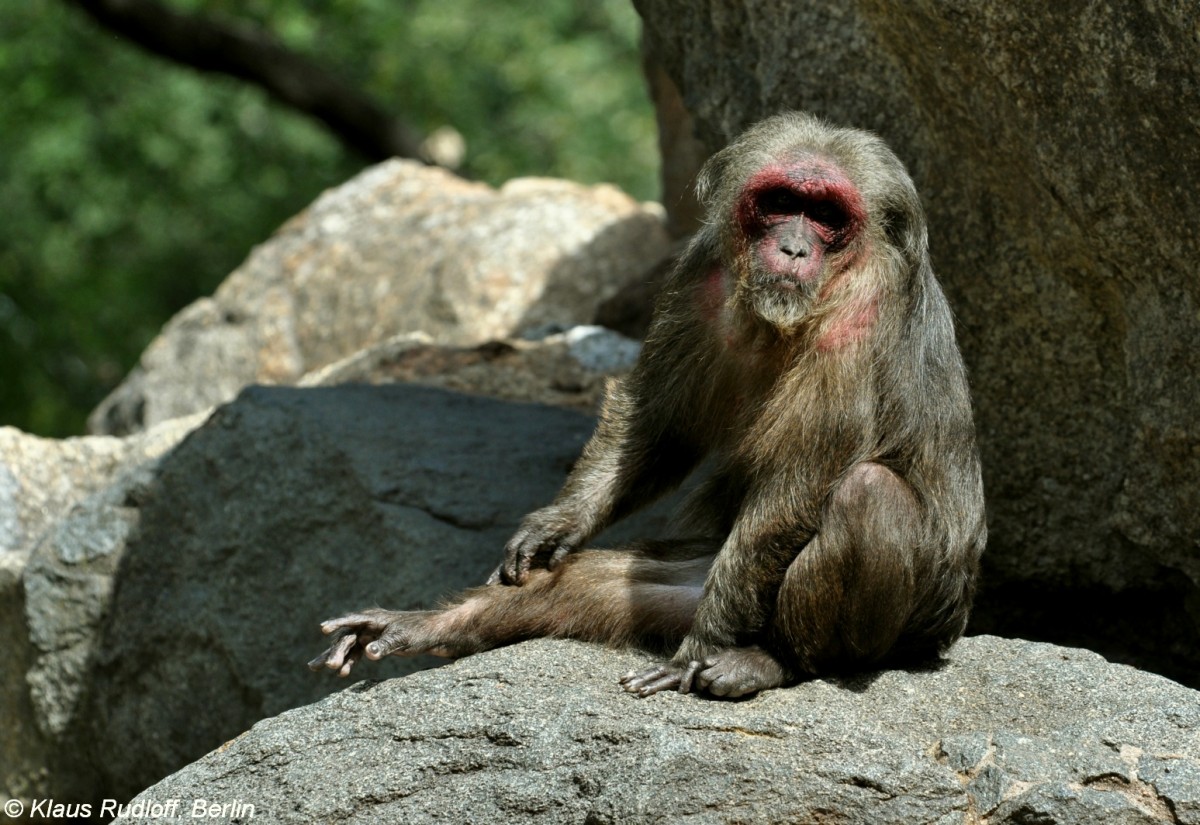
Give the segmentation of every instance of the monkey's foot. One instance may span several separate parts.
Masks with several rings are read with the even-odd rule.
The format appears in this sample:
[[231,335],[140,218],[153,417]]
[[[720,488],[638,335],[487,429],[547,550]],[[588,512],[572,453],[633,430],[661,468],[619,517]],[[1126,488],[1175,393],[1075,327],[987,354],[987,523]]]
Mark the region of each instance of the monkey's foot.
[[762,648],[755,646],[743,648],[730,648],[705,658],[702,670],[696,674],[694,682],[696,689],[705,691],[715,696],[734,698],[753,694],[763,690],[782,686],[789,682],[789,674],[778,660]]
[[620,679],[620,683],[626,691],[644,698],[664,690],[677,690],[681,693],[691,693],[694,678],[702,663],[698,661],[692,661],[683,666],[671,663],[640,672],[632,671],[626,674]]
[[758,647],[727,649],[706,657],[703,661],[691,661],[685,667],[671,663],[639,673],[632,671],[619,681],[626,690],[643,698],[667,689],[677,689],[680,693],[701,692],[725,698],[741,697],[786,684],[790,677],[785,668],[769,653]]
[[415,655],[421,653],[449,656],[454,654],[435,643],[430,632],[432,619],[439,614],[434,611],[395,611],[373,608],[323,622],[321,626],[322,632],[334,637],[328,649],[308,663],[309,668],[316,671],[326,668],[336,671],[342,677],[348,676],[353,666],[364,655],[373,661],[388,655]]

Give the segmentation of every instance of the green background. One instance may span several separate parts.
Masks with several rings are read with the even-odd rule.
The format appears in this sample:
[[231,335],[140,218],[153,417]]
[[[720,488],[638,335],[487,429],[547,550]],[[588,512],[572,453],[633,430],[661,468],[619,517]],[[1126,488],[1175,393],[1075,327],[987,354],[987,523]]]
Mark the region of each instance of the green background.
[[[277,104],[253,86],[224,76],[204,74],[145,53],[59,0],[3,0],[0,4],[0,249],[0,423],[51,437],[82,433],[87,412],[120,380],[171,314],[214,288],[259,243],[324,189],[348,179],[367,164],[317,122]],[[642,200],[657,197],[657,156],[653,117],[640,72],[638,17],[627,0],[541,0],[531,4],[485,0],[171,0],[172,9],[257,25],[360,89],[425,133],[450,125],[467,140],[463,174],[495,184],[517,175],[558,175],[583,182],[612,181]]]

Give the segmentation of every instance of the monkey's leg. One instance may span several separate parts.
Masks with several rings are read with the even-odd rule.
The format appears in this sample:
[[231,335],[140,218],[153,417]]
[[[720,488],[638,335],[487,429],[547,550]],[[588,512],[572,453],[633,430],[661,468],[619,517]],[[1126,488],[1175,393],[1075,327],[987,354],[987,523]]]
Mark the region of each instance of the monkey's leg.
[[822,673],[834,668],[870,664],[889,653],[907,628],[914,609],[914,565],[932,569],[921,557],[921,510],[910,485],[882,465],[866,462],[855,466],[838,485],[823,516],[819,533],[808,541],[786,569],[760,646],[728,647],[691,656],[683,652],[661,667],[627,675],[621,681],[626,690],[644,697],[663,690],[694,691],[735,698],[789,683],[797,675]]
[[882,465],[866,462],[855,466],[834,492],[817,535],[805,547],[788,569],[778,594],[775,617],[770,635],[770,646],[785,656],[798,671],[814,674],[869,665],[886,657],[907,629],[916,607],[916,577],[936,575],[932,551],[924,546],[921,508],[912,489],[902,478]]
[[328,650],[308,664],[313,669],[330,668],[345,676],[360,657],[379,659],[386,655],[412,655],[420,653],[458,657],[529,638],[561,637],[623,645],[640,644],[667,648],[678,644],[691,625],[714,548],[702,544],[663,543],[641,545],[629,550],[590,550],[568,556],[556,570],[534,569],[523,586],[495,584],[469,590],[449,606],[437,611],[366,610],[322,623],[323,632],[336,635]]

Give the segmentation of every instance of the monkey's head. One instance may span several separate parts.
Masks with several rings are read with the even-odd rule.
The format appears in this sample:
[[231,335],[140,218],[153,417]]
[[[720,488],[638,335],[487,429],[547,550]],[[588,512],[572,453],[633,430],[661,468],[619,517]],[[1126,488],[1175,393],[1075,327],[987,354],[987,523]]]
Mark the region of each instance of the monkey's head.
[[717,233],[723,267],[732,281],[732,295],[765,321],[784,329],[796,327],[830,294],[840,274],[862,270],[865,278],[877,275],[880,268],[893,272],[910,270],[902,264],[921,261],[925,246],[924,220],[914,187],[901,163],[880,139],[859,131],[833,128],[808,115],[793,113],[774,116],[754,126],[708,161],[701,173],[697,189],[708,210],[708,231]]

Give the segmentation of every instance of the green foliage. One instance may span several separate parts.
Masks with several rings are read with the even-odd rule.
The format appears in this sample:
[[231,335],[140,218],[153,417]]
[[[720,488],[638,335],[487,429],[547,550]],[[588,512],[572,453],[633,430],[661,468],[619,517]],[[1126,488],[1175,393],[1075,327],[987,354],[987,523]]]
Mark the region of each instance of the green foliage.
[[[261,240],[323,190],[350,177],[363,164],[318,124],[280,106],[246,85],[169,64],[119,40],[59,0],[24,0],[0,6],[0,191],[6,219],[0,223],[0,422],[50,436],[81,432],[85,415],[120,378],[171,314],[217,285]],[[627,0],[544,0],[531,4],[468,0],[173,0],[176,8],[263,25],[294,49],[317,59],[423,131],[451,125],[467,139],[464,173],[496,184],[516,175],[555,175],[588,182],[612,180],[639,198],[653,197],[656,188],[653,119],[642,85],[637,54],[638,21]]]

